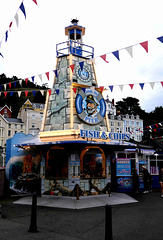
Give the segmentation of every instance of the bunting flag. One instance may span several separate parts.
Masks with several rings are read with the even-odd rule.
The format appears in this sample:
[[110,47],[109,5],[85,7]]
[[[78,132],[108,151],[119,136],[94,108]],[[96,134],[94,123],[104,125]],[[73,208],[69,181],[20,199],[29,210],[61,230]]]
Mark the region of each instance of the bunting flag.
[[25,79],[26,84],[27,86],[28,78]]
[[8,36],[8,31],[6,31],[5,36],[5,42],[7,42]]
[[123,89],[123,85],[119,85],[121,92]]
[[26,19],[26,14],[23,2],[22,2],[20,6],[20,9],[23,13]]
[[74,70],[75,65],[73,64],[74,65],[70,65],[70,67],[73,74]]
[[31,77],[33,84],[34,82],[34,76]]
[[40,90],[40,91],[42,95],[43,97],[44,95],[44,90]]
[[81,88],[83,91],[85,94],[85,88]]
[[151,82],[149,83],[152,89],[154,88],[155,82]]
[[46,74],[48,81],[49,79],[49,72],[44,73]]
[[159,37],[157,38],[162,44],[163,42],[163,36]]
[[13,96],[13,93],[15,92],[10,92],[10,96]]
[[16,22],[17,28],[19,25],[19,20],[17,12],[15,16],[16,17],[14,17]]
[[59,89],[56,89],[56,94],[59,95]]
[[140,86],[143,91],[144,85],[144,83],[139,83]]
[[77,89],[76,88],[72,88],[75,94],[76,94]]
[[25,91],[25,95],[27,98],[28,94],[28,91]]
[[48,90],[49,96],[51,96],[51,89]]
[[4,92],[4,95],[6,99],[7,93],[8,92]]
[[80,62],[79,63],[81,70],[82,71],[83,70],[84,62],[84,61]]
[[133,89],[134,84],[129,84],[130,88]]
[[147,54],[148,52],[148,41],[146,41],[139,44],[146,50]]
[[8,83],[10,90],[11,88],[11,83]]
[[104,55],[99,56],[107,63],[109,63],[106,59],[106,54]]
[[34,97],[35,97],[36,91],[32,91]]
[[109,87],[112,93],[113,89],[113,86],[109,86]]
[[58,78],[58,72],[59,71],[55,70],[54,71],[56,78]]
[[102,93],[104,89],[104,86],[100,86],[99,89],[100,87],[101,93]]
[[132,46],[128,46],[130,47],[125,48],[131,57],[133,57],[133,51]]
[[35,0],[32,1],[37,5],[37,1]]
[[42,74],[40,74],[38,75],[42,83]]
[[119,50],[115,51],[111,53],[120,61],[119,56]]

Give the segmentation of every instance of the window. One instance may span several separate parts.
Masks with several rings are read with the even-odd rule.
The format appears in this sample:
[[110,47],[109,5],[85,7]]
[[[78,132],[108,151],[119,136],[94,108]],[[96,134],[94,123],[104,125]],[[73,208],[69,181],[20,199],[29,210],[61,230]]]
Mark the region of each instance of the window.
[[32,128],[35,128],[35,123],[32,123]]
[[23,129],[23,125],[21,123],[21,129]]
[[9,128],[11,128],[11,124],[9,124]]
[[36,109],[36,104],[35,105],[34,103],[33,108]]
[[134,121],[131,121],[131,125],[134,126]]
[[105,177],[105,156],[103,150],[98,147],[86,147],[81,153],[80,158],[81,164],[80,162],[81,177],[86,178],[95,177]]
[[48,178],[68,178],[68,155],[64,148],[58,147],[55,146],[55,147],[50,148],[48,152],[47,153],[46,160],[46,164],[45,177]]
[[15,129],[17,129],[17,124],[15,124]]
[[120,126],[121,126],[121,122],[118,122],[117,125]]
[[4,113],[7,113],[7,109],[4,109]]
[[11,136],[11,130],[8,130],[8,136]]
[[126,127],[126,132],[130,132],[130,127]]
[[43,105],[40,105],[40,110],[43,110]]
[[35,119],[35,115],[33,113],[32,115],[32,119],[34,120]]
[[114,126],[114,121],[111,121],[110,125],[111,123],[111,126]]

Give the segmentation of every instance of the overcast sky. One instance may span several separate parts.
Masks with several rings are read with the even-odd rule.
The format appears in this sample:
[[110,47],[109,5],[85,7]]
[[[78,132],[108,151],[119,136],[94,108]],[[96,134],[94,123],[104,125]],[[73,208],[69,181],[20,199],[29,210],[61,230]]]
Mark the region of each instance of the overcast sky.
[[[70,25],[71,19],[76,18],[79,20],[79,24],[86,28],[85,36],[83,38],[83,42],[95,48],[95,65],[98,83],[99,86],[114,86],[112,93],[109,88],[104,91],[104,96],[108,95],[110,100],[115,99],[115,102],[120,100],[129,96],[134,97],[139,99],[141,108],[148,112],[153,111],[155,107],[163,105],[163,88],[160,83],[163,79],[163,43],[157,40],[158,37],[163,36],[163,17],[162,19],[163,4],[162,0],[149,1],[143,0],[100,0],[102,1],[87,0],[77,1],[73,0],[69,1],[65,0],[56,1],[52,0],[37,0],[38,6],[31,0],[23,0],[26,13],[26,20],[20,8],[22,0],[0,0],[0,41],[2,40],[0,51],[4,58],[0,57],[0,74],[5,73],[7,77],[17,76],[24,79],[33,76],[37,76],[42,73],[50,72],[50,76],[49,85],[51,86],[53,81],[54,73],[49,71],[55,70],[56,60],[56,44],[67,40],[64,30],[66,26]],[[148,40],[148,53],[138,44]],[[133,58],[131,58],[125,48],[133,45]],[[9,32],[7,42],[5,42],[5,34],[8,29],[11,21],[13,23]],[[120,61],[119,62],[111,52],[119,50]],[[105,63],[99,56],[105,54],[109,63]],[[18,14],[19,22],[19,26],[17,27],[15,19],[16,12]],[[146,83],[142,91],[138,83]],[[49,82],[45,76],[43,76],[43,83]],[[155,82],[154,88],[152,89],[149,82]],[[35,77],[35,82],[40,83],[39,77]],[[128,84],[134,84],[133,91]],[[119,85],[123,85],[122,92]]]

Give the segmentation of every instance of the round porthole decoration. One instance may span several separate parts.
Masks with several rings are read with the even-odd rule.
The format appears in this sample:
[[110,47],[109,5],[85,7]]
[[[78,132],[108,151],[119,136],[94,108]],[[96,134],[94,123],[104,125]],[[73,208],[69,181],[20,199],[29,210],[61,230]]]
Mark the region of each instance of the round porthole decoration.
[[80,66],[77,66],[75,69],[76,75],[79,80],[85,83],[89,82],[91,79],[91,73],[88,68],[87,66],[84,66],[82,70],[81,70]]
[[102,121],[105,115],[106,110],[106,106],[105,101],[102,96],[101,93],[95,90],[94,91],[89,88],[87,88],[83,90],[82,89],[80,90],[76,97],[75,104],[77,113],[80,119],[89,124],[93,125],[97,124]]

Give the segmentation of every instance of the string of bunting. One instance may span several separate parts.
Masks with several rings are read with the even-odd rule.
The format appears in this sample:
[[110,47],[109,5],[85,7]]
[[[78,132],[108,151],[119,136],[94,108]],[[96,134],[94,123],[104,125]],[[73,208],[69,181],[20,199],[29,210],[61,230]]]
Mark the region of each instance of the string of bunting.
[[[2,94],[3,93],[5,97],[6,98],[9,93],[9,96],[13,96],[14,93],[17,93],[19,97],[20,97],[22,93],[25,93],[26,98],[27,97],[29,92],[30,92],[34,95],[32,96],[35,96],[36,92],[41,92],[41,93],[43,96],[45,92],[48,92],[50,97],[51,93],[52,90],[50,89],[42,90],[38,89],[40,90],[35,89],[37,90],[27,90],[13,91],[0,91],[0,97]],[[58,94],[58,90],[57,92],[58,89],[56,89],[56,93]]]
[[157,132],[161,132],[159,131],[163,130],[163,122],[159,122],[161,123],[158,123],[144,127],[144,131],[147,132],[153,132],[151,131]]
[[[14,19],[18,28],[19,24],[19,12],[21,12],[25,15],[24,16],[26,20],[26,12],[25,8],[24,3],[25,0],[23,0],[20,5],[14,17],[14,18],[10,23],[8,28],[5,33],[5,34],[0,42],[0,48],[1,48],[3,40],[3,38],[5,42],[7,42],[9,34],[10,31],[11,33],[11,29],[13,25]],[[36,5],[37,5],[37,0],[32,0]],[[1,52],[0,51],[0,56],[3,57],[4,57]]]

